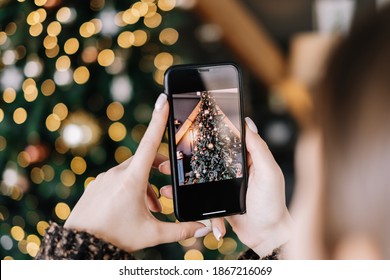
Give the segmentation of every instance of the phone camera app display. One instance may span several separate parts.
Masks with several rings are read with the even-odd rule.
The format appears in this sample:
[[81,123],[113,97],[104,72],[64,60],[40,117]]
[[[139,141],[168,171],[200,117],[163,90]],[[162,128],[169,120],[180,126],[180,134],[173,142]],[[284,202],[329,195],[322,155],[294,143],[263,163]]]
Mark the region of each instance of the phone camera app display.
[[239,93],[237,88],[230,88],[197,92],[173,94],[174,118],[177,164],[179,185],[182,186],[239,178],[243,177],[243,158],[241,145],[240,120]]

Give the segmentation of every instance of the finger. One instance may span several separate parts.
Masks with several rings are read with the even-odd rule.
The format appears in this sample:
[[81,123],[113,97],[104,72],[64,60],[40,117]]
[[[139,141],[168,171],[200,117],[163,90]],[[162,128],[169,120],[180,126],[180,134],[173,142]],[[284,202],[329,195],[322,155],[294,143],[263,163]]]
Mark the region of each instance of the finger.
[[226,233],[226,228],[224,223],[224,219],[222,218],[215,218],[211,219],[212,230],[215,238],[219,241]]
[[150,170],[154,161],[159,146],[163,135],[164,134],[168,116],[169,106],[167,100],[167,96],[164,94],[160,94],[160,95],[156,102],[151,121],[141,141],[135,154],[134,154],[132,163],[129,166],[132,175],[136,174],[139,178],[147,178]]
[[168,186],[165,186],[161,188],[160,187],[160,192],[161,196],[163,196],[170,199],[173,199],[173,189],[171,185],[166,185]]
[[158,166],[159,171],[164,174],[166,175],[170,175],[171,173],[170,162],[171,161],[167,160],[163,162]]
[[157,154],[152,165],[153,167],[154,168],[159,169],[160,165],[165,162],[168,162],[169,165],[169,158],[165,156],[158,153]]
[[160,243],[169,243],[187,239],[193,237],[199,238],[205,236],[212,230],[208,227],[206,227],[202,224],[197,222],[181,222],[177,223],[161,222],[159,231],[160,235]]
[[149,209],[154,212],[160,212],[162,209],[161,205],[154,190],[153,189],[150,183],[148,183],[147,192],[147,204]]
[[[252,162],[256,167],[264,171],[266,171],[274,167],[275,162],[276,163],[274,158],[267,145],[263,139],[259,135],[256,131],[252,130],[252,124],[250,127],[248,124],[247,117],[246,119],[247,123],[246,128],[246,146]],[[253,124],[254,125],[253,121],[250,120]]]

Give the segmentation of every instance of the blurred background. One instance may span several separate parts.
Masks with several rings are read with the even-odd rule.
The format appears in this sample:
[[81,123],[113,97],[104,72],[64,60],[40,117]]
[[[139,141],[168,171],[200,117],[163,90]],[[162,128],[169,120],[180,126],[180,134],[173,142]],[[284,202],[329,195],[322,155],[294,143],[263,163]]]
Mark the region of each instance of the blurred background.
[[[234,61],[243,69],[245,111],[256,123],[285,174],[287,202],[292,198],[294,179],[294,151],[297,135],[311,124],[312,101],[310,92],[321,75],[323,64],[337,39],[347,33],[351,24],[360,17],[373,12],[387,1],[363,0],[241,0],[153,0],[131,1],[93,0],[76,1],[48,0],[0,0],[0,259],[31,259],[37,254],[44,231],[50,221],[63,222],[89,183],[100,173],[125,160],[134,153],[150,119],[155,100],[163,88],[163,72],[173,64]],[[217,243],[212,234],[197,240],[193,238],[176,243],[149,248],[136,253],[136,257],[146,259],[235,259],[245,248],[230,229],[225,238]],[[175,221],[172,200],[160,198],[163,208],[162,214],[157,215],[159,219]],[[151,179],[155,189],[170,183],[169,177],[153,173]],[[169,155],[165,138],[159,149],[160,154]]]

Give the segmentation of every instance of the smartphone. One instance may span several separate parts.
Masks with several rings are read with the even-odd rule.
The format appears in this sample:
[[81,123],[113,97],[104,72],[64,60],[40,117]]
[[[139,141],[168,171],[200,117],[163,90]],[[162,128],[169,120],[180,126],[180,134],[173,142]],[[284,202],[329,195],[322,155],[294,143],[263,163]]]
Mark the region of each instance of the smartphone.
[[170,105],[170,113],[168,125],[169,144],[175,214],[178,221],[193,221],[244,213],[246,209],[245,205],[247,185],[247,168],[243,113],[243,103],[241,75],[238,67],[231,63],[220,63],[222,64],[198,65],[176,65],[167,70],[164,77],[165,89]]

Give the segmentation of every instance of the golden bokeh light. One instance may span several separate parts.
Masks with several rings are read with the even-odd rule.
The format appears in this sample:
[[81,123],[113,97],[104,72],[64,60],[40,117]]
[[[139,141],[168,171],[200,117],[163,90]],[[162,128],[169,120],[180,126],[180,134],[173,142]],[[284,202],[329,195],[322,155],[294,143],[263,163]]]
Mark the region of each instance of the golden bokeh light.
[[53,168],[49,165],[43,165],[41,169],[44,175],[44,180],[47,182],[49,182],[53,180],[55,176],[55,172]]
[[29,31],[30,35],[34,37],[36,37],[40,35],[42,33],[43,29],[43,25],[41,23],[37,23],[35,24],[31,26],[30,25]]
[[33,183],[34,182],[36,184],[40,184],[42,183],[44,179],[44,175],[43,171],[39,168],[38,167],[34,167],[31,171],[30,173],[30,177]]
[[137,124],[131,131],[131,136],[134,141],[139,142],[140,142],[145,132],[147,127],[146,126],[141,124]]
[[148,11],[144,17],[146,18],[151,17],[155,15],[157,11],[157,7],[153,2],[149,2],[148,5]]
[[25,91],[27,87],[32,86],[36,86],[36,84],[35,80],[31,78],[28,78],[23,82],[22,87],[23,91]]
[[97,59],[98,59],[98,63],[102,66],[106,67],[111,65],[114,62],[115,56],[114,52],[110,49],[105,49],[100,52]]
[[38,6],[44,6],[46,4],[47,0],[34,0],[35,5]]
[[218,250],[221,254],[228,255],[233,254],[237,248],[237,243],[234,239],[229,237],[225,237],[223,240],[223,244],[218,248]]
[[203,254],[198,250],[196,249],[191,249],[189,250],[185,253],[184,258],[186,260],[204,260]]
[[14,34],[15,34],[15,33],[17,30],[17,26],[14,22],[10,22],[10,24],[9,22],[5,28],[5,31],[8,36],[10,36]]
[[189,247],[194,245],[196,241],[196,238],[194,237],[189,238],[184,240],[182,240],[178,242],[181,246],[185,247]]
[[25,237],[25,233],[23,229],[19,226],[13,226],[10,231],[12,238],[13,238],[17,241],[21,241]]
[[27,242],[26,250],[27,252],[31,257],[35,257],[37,254],[39,250],[39,245],[38,245],[35,243],[31,242]]
[[204,237],[203,242],[204,246],[208,249],[211,250],[215,250],[219,248],[223,243],[223,239],[217,240],[216,239],[213,233],[211,232]]
[[46,118],[46,122],[45,123],[48,130],[52,132],[56,131],[60,128],[61,124],[61,121],[59,117],[55,114],[51,114]]
[[73,158],[70,165],[72,170],[75,174],[80,175],[84,173],[86,171],[87,165],[86,161],[81,157],[79,156],[77,156]]
[[32,102],[37,98],[38,94],[38,90],[35,85],[28,85],[24,90],[24,97],[27,102]]
[[147,27],[151,28],[155,28],[159,26],[160,25],[162,21],[162,17],[159,13],[155,13],[153,16],[147,17],[144,18],[144,23]]
[[168,159],[169,157],[169,151],[168,144],[166,143],[161,143],[158,149],[158,153],[167,157]]
[[127,131],[125,126],[121,123],[120,122],[116,122],[112,124],[111,124],[108,130],[108,133],[111,139],[114,141],[118,142],[124,139],[126,136]]
[[148,4],[143,2],[136,2],[132,7],[132,12],[135,16],[142,17],[146,15],[148,11]]
[[66,203],[60,202],[55,206],[55,213],[58,218],[62,220],[66,220],[70,214],[70,208]]
[[47,30],[48,35],[53,36],[58,36],[60,33],[62,29],[61,25],[58,21],[54,21],[52,22],[48,25]]
[[68,56],[64,55],[58,58],[56,62],[56,69],[59,71],[66,71],[70,68],[71,64],[70,58]]
[[74,173],[70,170],[67,169],[62,171],[60,177],[62,184],[68,187],[70,187],[74,185],[76,180],[76,177]]
[[39,221],[36,226],[37,232],[42,236],[44,236],[46,230],[49,226],[49,224],[45,221]]
[[29,25],[33,25],[39,23],[40,23],[40,16],[39,12],[35,11],[33,11],[28,15],[26,20]]
[[16,124],[21,124],[25,122],[27,118],[27,112],[24,108],[20,107],[16,109],[13,114],[13,119]]
[[54,36],[48,36],[50,35],[46,36],[43,42],[43,46],[47,49],[52,49],[57,46],[58,38]]
[[161,31],[159,37],[160,42],[166,45],[172,45],[176,43],[179,37],[179,34],[175,29],[171,28],[166,28]]
[[80,27],[79,32],[82,37],[87,38],[88,38],[95,34],[96,28],[95,30],[95,25],[91,22],[84,22]]
[[0,34],[0,45],[2,45],[6,42],[8,37],[7,38],[7,34],[3,31],[1,31]]
[[164,77],[165,70],[161,70],[157,69],[154,73],[153,77],[157,84],[158,83],[159,85],[163,85]]
[[12,88],[6,88],[3,92],[3,100],[7,103],[12,103],[16,98],[16,91]]
[[59,22],[65,23],[69,21],[71,17],[71,10],[67,7],[61,7],[57,12],[56,17]]
[[122,20],[127,24],[134,24],[139,20],[139,16],[136,16],[135,13],[134,14],[131,8],[129,9],[128,9],[122,13]]
[[18,248],[21,253],[26,254],[27,254],[27,242],[26,240],[22,240],[18,242]]
[[44,20],[45,22],[46,16],[47,18],[47,13],[45,9],[44,8],[40,8],[35,11],[39,14],[39,21],[41,24]]
[[90,183],[96,179],[95,177],[89,177],[85,180],[84,184],[84,188],[87,188]]
[[169,11],[171,10],[175,7],[176,1],[177,0],[159,0],[158,2],[158,6],[161,10],[165,11]]
[[57,45],[55,45],[54,48],[50,49],[46,49],[45,52],[46,56],[49,58],[53,58],[57,56],[60,50],[59,46]]
[[83,66],[80,66],[74,71],[73,76],[74,81],[78,84],[84,84],[89,80],[90,74],[90,73],[87,67]]
[[122,146],[121,146],[116,149],[114,156],[117,163],[121,163],[123,162],[132,156],[132,152],[131,151],[128,147]]
[[124,108],[122,104],[118,102],[111,102],[107,108],[106,113],[108,118],[112,121],[117,121],[121,119],[123,117],[124,113]]
[[68,110],[67,106],[63,103],[59,103],[55,105],[53,109],[53,114],[57,115],[60,120],[64,120],[67,116],[68,114]]
[[98,52],[97,48],[93,46],[88,46],[90,47],[85,48],[83,52],[82,53],[82,60],[87,63],[91,63],[95,62],[98,56]]
[[46,96],[49,96],[53,94],[55,90],[55,84],[53,80],[49,79],[47,79],[42,83],[41,88],[42,94]]
[[[7,142],[5,138],[6,137],[0,136],[0,151],[3,151],[7,146]],[[0,107],[0,123],[1,121],[1,114],[2,110]]]
[[128,31],[123,31],[125,32],[120,33],[117,39],[118,45],[123,48],[129,48],[134,44],[135,38],[134,34],[132,32]]
[[155,56],[154,63],[155,67],[160,70],[165,70],[173,64],[173,56],[169,53],[165,52],[162,52]]
[[161,204],[162,208],[161,213],[165,214],[166,215],[172,214],[174,210],[173,205],[173,200],[162,196],[162,197],[159,198],[159,200]]
[[40,238],[36,235],[35,234],[31,234],[29,235],[28,235],[26,239],[28,243],[29,242],[34,243],[38,245],[39,247],[41,243],[41,242]]
[[67,40],[64,45],[64,49],[65,53],[69,55],[73,54],[77,52],[79,48],[79,41],[75,38],[71,38]]
[[94,34],[96,34],[100,32],[103,26],[103,24],[101,20],[99,19],[95,19],[97,18],[93,19],[90,22],[94,25],[95,29]]
[[137,30],[133,32],[134,36],[134,46],[138,46],[137,47],[144,45],[147,42],[148,38],[148,37],[147,33],[143,30]]
[[31,161],[31,157],[30,156],[27,152],[23,151],[18,154],[17,161],[19,165],[20,166],[24,168],[25,168],[29,165]]

